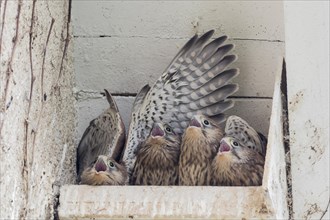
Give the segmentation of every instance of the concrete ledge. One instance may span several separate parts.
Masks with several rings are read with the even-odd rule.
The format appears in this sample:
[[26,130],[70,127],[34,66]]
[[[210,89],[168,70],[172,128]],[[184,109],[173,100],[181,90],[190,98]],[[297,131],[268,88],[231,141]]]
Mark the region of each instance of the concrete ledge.
[[177,186],[151,186],[147,187],[137,186],[106,186],[69,185],[62,187],[61,191],[59,215],[60,219],[70,219],[75,218],[79,219],[124,218],[139,218],[144,219],[149,218],[153,218],[157,219],[162,218],[210,218],[208,219],[223,218],[229,219],[238,218],[256,218],[260,219],[267,218],[275,218],[273,210],[269,209],[271,206],[266,191],[261,187],[213,187],[209,186],[199,187]]

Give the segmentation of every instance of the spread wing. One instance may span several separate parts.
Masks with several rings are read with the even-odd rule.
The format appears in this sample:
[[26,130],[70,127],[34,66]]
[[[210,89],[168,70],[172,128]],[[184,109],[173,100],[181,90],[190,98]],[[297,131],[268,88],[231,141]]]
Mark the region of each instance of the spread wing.
[[125,129],[124,124],[120,115],[116,104],[114,100],[107,90],[105,90],[105,94],[110,105],[110,107],[103,112],[103,113],[93,120],[85,131],[82,137],[78,146],[77,153],[77,169],[78,179],[80,179],[80,176],[84,169],[88,167],[92,163],[96,160],[99,155],[107,155],[117,159],[120,155],[124,146],[125,140]]
[[231,44],[223,44],[228,37],[222,36],[205,45],[215,31],[211,30],[200,37],[196,35],[187,42],[174,58],[165,71],[145,95],[142,102],[138,107],[133,107],[133,109],[127,142],[122,159],[127,166],[130,174],[134,165],[136,151],[140,143],[145,140],[151,129],[154,122],[168,123],[174,129],[176,133],[181,134],[188,124],[192,116],[196,114],[203,114],[208,116],[221,123],[225,118],[223,113],[228,109],[233,107],[233,102],[226,98],[238,90],[238,85],[234,84],[230,84],[230,80],[238,75],[238,69],[228,69],[229,65],[236,60],[236,56],[226,54],[235,47]]
[[225,131],[225,135],[227,136],[231,136],[236,138],[242,143],[246,146],[251,148],[257,151],[263,155],[264,157],[266,153],[267,138],[260,133],[259,133],[246,122],[246,121],[239,117],[234,115],[229,117],[228,118],[226,124]]

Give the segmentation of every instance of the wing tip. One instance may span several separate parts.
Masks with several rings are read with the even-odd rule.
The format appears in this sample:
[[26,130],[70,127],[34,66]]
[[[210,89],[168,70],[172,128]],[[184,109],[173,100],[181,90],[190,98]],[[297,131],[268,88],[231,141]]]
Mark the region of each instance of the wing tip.
[[210,30],[201,35],[201,37],[205,37],[204,36],[206,37],[207,35],[208,38],[212,36],[214,34],[215,30],[216,29],[210,29]]
[[237,83],[233,83],[230,85],[233,85],[234,89],[233,93],[236,93],[239,89],[239,84]]
[[236,77],[240,74],[240,69],[238,68],[232,68],[227,70],[226,70],[222,73],[229,72],[227,73],[232,73],[232,76],[230,80],[231,80]]
[[[237,83],[229,83],[231,84],[227,84],[217,90],[219,90],[226,90],[227,92],[227,94],[225,98],[224,99],[224,100],[228,98],[230,96],[237,92],[239,89],[239,84]],[[218,91],[216,90],[214,92]]]
[[209,43],[209,45],[217,45],[217,47],[218,47],[224,43],[228,38],[228,37],[227,35],[223,35],[221,36],[216,38]]
[[148,92],[150,89],[151,88],[149,84],[145,84],[141,89],[140,92]]
[[227,55],[222,59],[228,58],[226,59],[231,59],[230,63],[232,63],[236,61],[237,61],[238,57],[238,55],[234,54],[229,54],[231,55]]

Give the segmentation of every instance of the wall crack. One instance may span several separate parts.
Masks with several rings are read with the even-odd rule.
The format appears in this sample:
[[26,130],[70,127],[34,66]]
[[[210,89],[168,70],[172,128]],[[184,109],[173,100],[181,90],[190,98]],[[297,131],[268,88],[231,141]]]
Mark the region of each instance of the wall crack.
[[23,162],[23,170],[22,172],[25,196],[25,208],[21,215],[21,219],[25,219],[27,215],[27,206],[29,202],[29,198],[30,188],[29,184],[30,182],[30,176],[31,172],[30,171],[32,167],[32,162],[31,158],[35,157],[34,156],[34,146],[32,145],[32,149],[29,154],[28,149],[28,134],[29,130],[30,114],[32,102],[33,90],[35,79],[34,73],[33,70],[32,46],[33,36],[33,27],[35,20],[34,21],[35,13],[35,8],[36,0],[33,0],[31,17],[31,21],[29,33],[29,49],[30,71],[30,87],[28,105],[28,109],[26,115],[26,119],[24,123],[25,131],[25,135],[23,148],[24,154],[23,152],[24,157]]
[[[16,24],[16,28],[15,35],[13,38],[13,44],[10,57],[9,56],[6,72],[5,80],[4,93],[2,98],[1,96],[2,102],[1,110],[4,114],[4,115],[0,123],[0,134],[1,136],[3,126],[6,109],[6,106],[9,89],[9,84],[11,77],[13,73],[12,64],[14,58],[16,47],[18,42],[19,24],[20,16],[21,12],[21,8],[22,0],[19,0],[17,8]],[[2,33],[3,31],[3,26],[2,28]],[[5,4],[7,2],[6,0]],[[2,36],[1,39],[2,41]]]
[[327,205],[327,206],[322,215],[320,219],[321,220],[322,220],[325,215],[328,211],[330,203],[330,197]]
[[290,220],[294,218],[293,213],[293,208],[292,187],[292,182],[291,163],[290,142],[289,117],[288,119],[288,107],[287,86],[287,82],[286,63],[284,58],[283,60],[282,70],[281,89],[282,94],[283,116],[283,138],[285,154],[286,168],[286,173],[287,179],[286,177],[287,185],[287,201],[288,205],[289,217]]
[[59,83],[60,79],[62,76],[63,72],[63,68],[64,60],[66,56],[67,52],[67,49],[69,45],[69,43],[71,39],[70,30],[71,16],[71,12],[72,0],[69,0],[68,13],[68,18],[66,26],[66,34],[65,43],[62,56],[61,61],[60,69],[57,81],[55,88],[57,87],[58,90],[59,86]]

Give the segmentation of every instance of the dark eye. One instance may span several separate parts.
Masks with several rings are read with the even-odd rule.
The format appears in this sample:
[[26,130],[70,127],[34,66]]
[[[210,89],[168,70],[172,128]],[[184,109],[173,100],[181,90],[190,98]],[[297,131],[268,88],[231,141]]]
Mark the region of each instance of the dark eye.
[[234,146],[239,146],[239,145],[235,140],[233,143]]
[[203,123],[205,125],[209,125],[210,124],[208,120],[204,120]]
[[113,162],[110,162],[109,165],[112,169],[114,166],[115,166]]
[[166,126],[165,130],[168,132],[172,132],[172,129],[168,126]]

